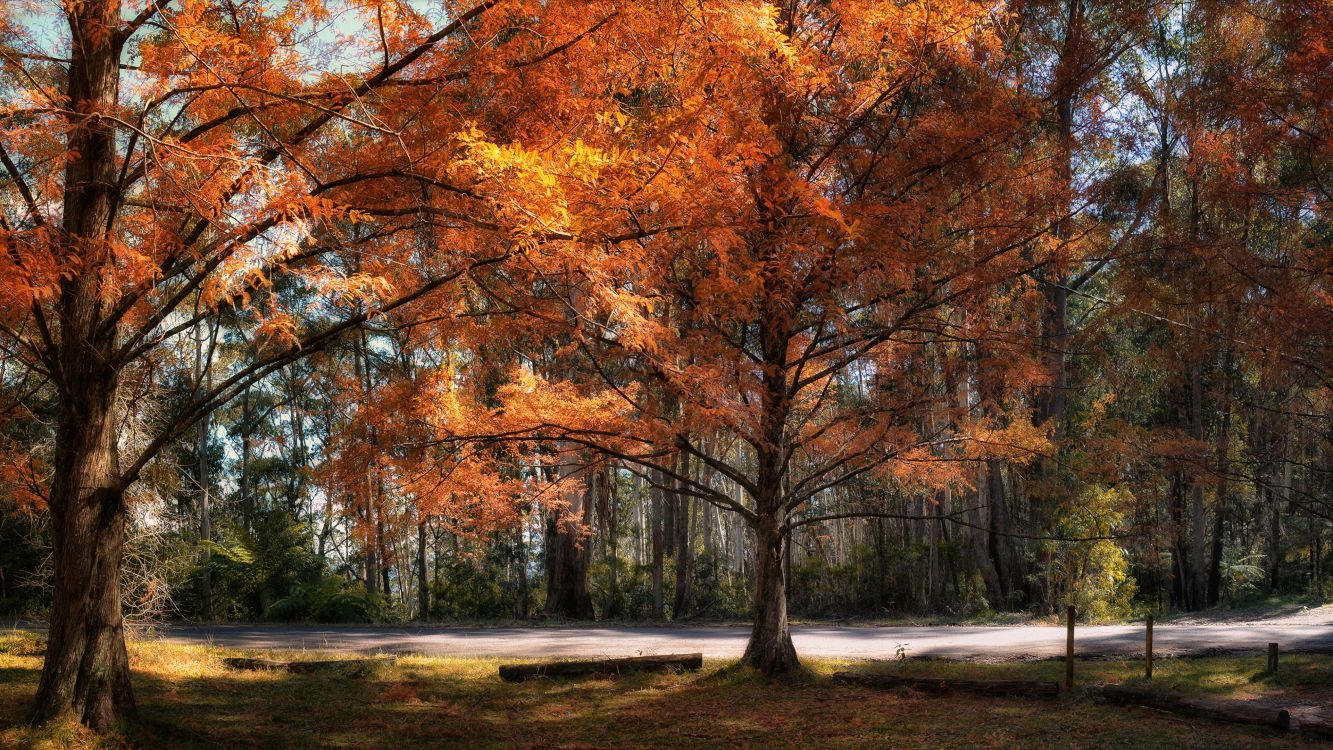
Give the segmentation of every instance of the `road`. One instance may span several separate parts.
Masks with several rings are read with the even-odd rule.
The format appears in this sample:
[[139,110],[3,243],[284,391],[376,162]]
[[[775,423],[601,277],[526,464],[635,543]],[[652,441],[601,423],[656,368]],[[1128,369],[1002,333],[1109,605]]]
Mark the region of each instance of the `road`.
[[[155,636],[171,642],[210,643],[235,648],[295,650],[328,650],[365,653],[389,652],[455,656],[530,657],[572,657],[699,652],[710,658],[735,658],[743,652],[749,630],[742,627],[565,627],[499,628],[218,625],[178,625],[161,628]],[[1022,625],[995,627],[944,626],[839,627],[835,626],[797,626],[792,628],[796,650],[803,656],[879,659],[894,658],[900,643],[908,655],[987,660],[1051,657],[1063,654],[1066,633],[1063,627]],[[1329,622],[1295,624],[1255,623],[1157,625],[1154,632],[1155,655],[1262,651],[1268,642],[1279,642],[1283,651],[1319,651],[1333,653],[1333,621]],[[1142,654],[1143,625],[1079,626],[1076,630],[1076,650],[1085,657]]]

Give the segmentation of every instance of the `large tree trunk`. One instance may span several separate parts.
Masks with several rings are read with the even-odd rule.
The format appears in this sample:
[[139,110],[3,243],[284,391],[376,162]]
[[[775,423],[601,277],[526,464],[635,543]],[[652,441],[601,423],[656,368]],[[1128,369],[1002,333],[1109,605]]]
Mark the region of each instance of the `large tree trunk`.
[[753,626],[751,635],[740,664],[752,667],[770,677],[795,671],[800,665],[791,639],[787,613],[786,584],[783,573],[783,549],[785,536],[777,519],[761,517],[756,530],[756,580],[753,607]]
[[123,487],[117,460],[115,409],[118,369],[114,358],[118,326],[107,323],[101,269],[109,262],[104,243],[111,224],[116,177],[115,134],[108,121],[84,115],[110,112],[117,103],[120,54],[120,3],[116,0],[89,0],[69,7],[72,57],[68,70],[69,107],[80,114],[70,122],[62,227],[80,264],[75,274],[60,281],[57,391],[59,402],[50,504],[54,568],[54,595],[46,655],[32,716],[36,724],[68,717],[98,729],[135,714],[120,604],[120,572],[126,520]]
[[68,717],[100,730],[117,719],[135,714],[135,704],[131,688],[120,601],[120,570],[125,533],[126,511],[116,457],[115,374],[109,367],[95,365],[89,361],[82,387],[64,389],[57,430],[55,473],[50,499],[54,568],[54,595],[46,656],[32,718],[35,724]]

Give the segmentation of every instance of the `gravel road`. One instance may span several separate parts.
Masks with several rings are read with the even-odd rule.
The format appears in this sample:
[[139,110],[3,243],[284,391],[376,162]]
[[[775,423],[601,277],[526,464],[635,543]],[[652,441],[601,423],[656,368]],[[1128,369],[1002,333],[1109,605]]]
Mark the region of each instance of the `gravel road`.
[[[407,652],[449,656],[570,657],[699,652],[710,658],[733,658],[742,654],[748,633],[747,628],[722,626],[670,627],[589,626],[512,628],[219,625],[174,625],[159,629],[155,635],[171,642],[210,643],[237,648],[361,652]],[[931,656],[963,659],[1000,660],[1057,656],[1064,652],[1065,632],[1063,627],[1022,625],[1014,626],[892,626],[880,627],[794,626],[793,636],[797,652],[805,656],[892,659],[901,643],[909,656]],[[1278,642],[1283,651],[1333,651],[1333,608],[1323,608],[1328,614],[1247,622],[1160,624],[1154,630],[1154,652],[1159,656],[1263,650],[1268,642]],[[1133,655],[1142,653],[1143,625],[1134,625],[1080,626],[1076,628],[1076,648],[1081,656]]]

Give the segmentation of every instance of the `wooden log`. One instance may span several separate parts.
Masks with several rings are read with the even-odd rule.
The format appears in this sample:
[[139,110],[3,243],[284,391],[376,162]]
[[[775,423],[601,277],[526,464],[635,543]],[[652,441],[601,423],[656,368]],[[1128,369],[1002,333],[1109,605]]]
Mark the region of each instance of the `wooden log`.
[[1310,737],[1327,740],[1333,740],[1333,721],[1320,718],[1312,718],[1303,718],[1299,720],[1299,729],[1302,734]]
[[1239,703],[1212,701],[1180,697],[1137,688],[1108,685],[1102,689],[1102,695],[1106,702],[1118,705],[1137,705],[1178,714],[1227,722],[1263,726],[1285,731],[1290,727],[1291,719],[1288,710],[1253,706]]
[[515,682],[546,676],[571,676],[601,674],[618,674],[626,672],[646,671],[653,672],[676,670],[698,670],[702,668],[703,653],[690,653],[587,660],[554,661],[537,663],[503,665],[499,666],[499,675],[504,681]]
[[1048,698],[1057,698],[1061,689],[1056,681],[1015,680],[974,680],[904,676],[877,672],[838,672],[833,675],[834,682],[889,689],[906,688],[930,694],[944,694],[959,692],[998,696],[1010,696]]
[[397,657],[390,656],[381,658],[364,659],[302,661],[280,661],[257,658],[227,658],[223,660],[225,665],[234,669],[268,671],[284,671],[297,674],[310,674],[335,672],[350,676],[359,676],[368,674],[377,667],[392,665]]

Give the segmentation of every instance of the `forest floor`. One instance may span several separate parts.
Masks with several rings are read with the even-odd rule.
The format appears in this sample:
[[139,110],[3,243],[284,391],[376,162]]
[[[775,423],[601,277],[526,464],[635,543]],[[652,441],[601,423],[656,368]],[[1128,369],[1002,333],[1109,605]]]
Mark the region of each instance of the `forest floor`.
[[[543,680],[514,685],[497,679],[497,659],[408,656],[361,677],[234,671],[225,666],[222,658],[261,652],[148,640],[131,643],[131,657],[142,720],[112,736],[96,737],[74,726],[30,730],[21,724],[38,679],[42,649],[41,637],[27,632],[0,633],[0,748],[394,748],[694,748],[1049,747],[1114,748],[1126,747],[1219,748],[1305,746],[1297,735],[1173,716],[1146,709],[1102,706],[1077,689],[1057,700],[954,696],[942,698],[834,684],[831,672],[863,661],[806,659],[807,673],[798,682],[774,684],[710,659],[699,673]],[[1241,656],[1159,660],[1153,687],[1178,693],[1308,708],[1333,703],[1333,656],[1285,655],[1277,675],[1263,674],[1263,657]],[[910,659],[887,666],[908,674],[1005,679],[1061,679],[1064,666],[1055,660],[988,664]],[[1078,664],[1078,684],[1141,683],[1138,661],[1095,661]]]

